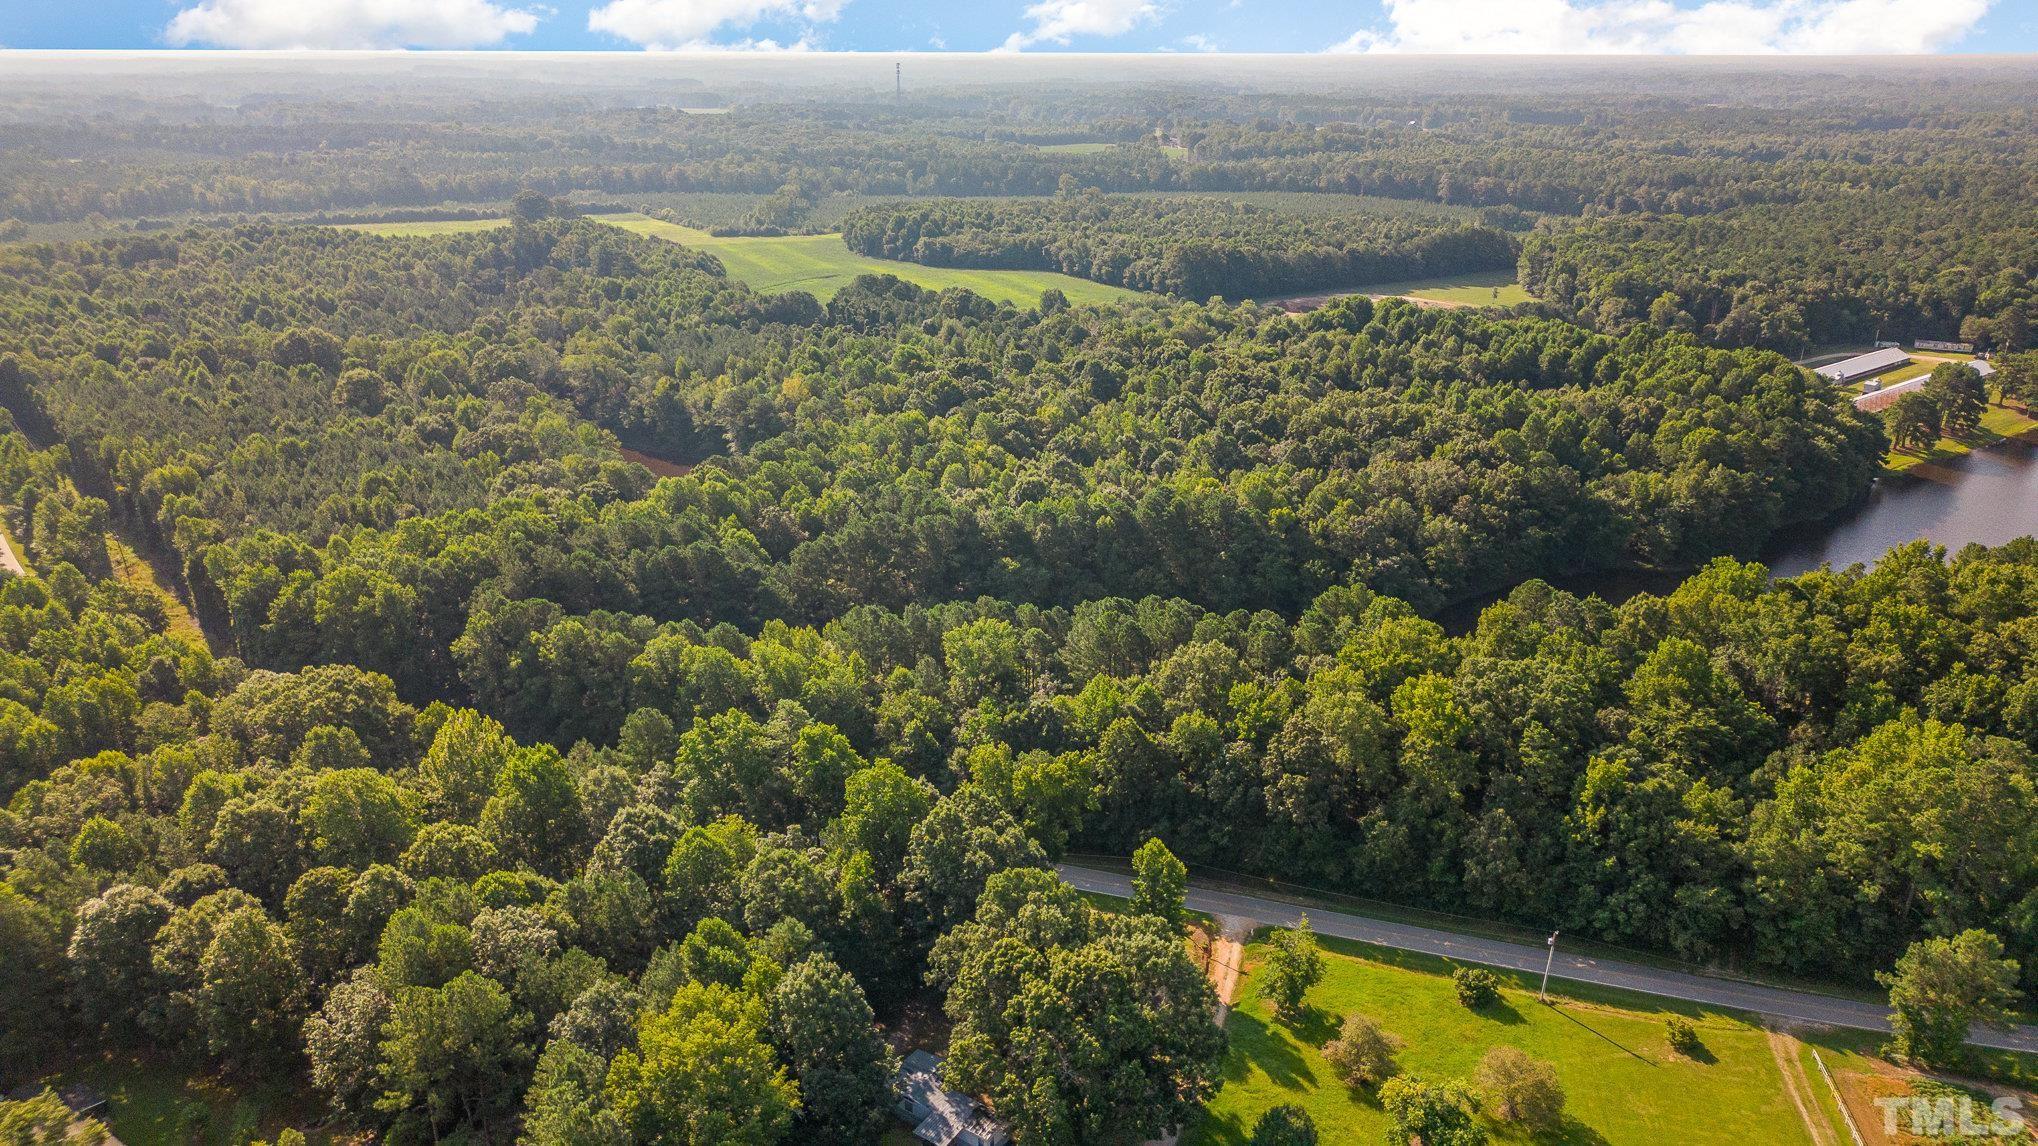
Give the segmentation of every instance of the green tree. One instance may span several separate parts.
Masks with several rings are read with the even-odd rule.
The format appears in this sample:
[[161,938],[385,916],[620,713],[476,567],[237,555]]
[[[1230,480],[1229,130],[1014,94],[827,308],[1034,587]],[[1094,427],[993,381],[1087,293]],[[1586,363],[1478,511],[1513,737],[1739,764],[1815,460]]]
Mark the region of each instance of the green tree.
[[1943,362],[1933,368],[1923,389],[1938,404],[1945,433],[1963,437],[1972,433],[1987,410],[1988,400],[1985,384],[1980,374],[1967,364],[1958,362]]
[[575,866],[587,830],[580,796],[566,765],[555,751],[542,748],[521,750],[504,765],[495,785],[495,791],[482,812],[480,827],[485,837],[505,860],[526,865],[542,873],[555,874]]
[[1487,968],[1464,966],[1454,970],[1451,977],[1457,999],[1462,1006],[1476,1010],[1491,1006],[1501,998],[1499,978]]
[[818,1141],[850,1144],[875,1142],[888,1122],[889,1084],[894,1059],[878,1029],[863,990],[845,970],[824,955],[813,955],[787,970],[767,998],[770,1037],[797,1083],[802,1105],[794,1129],[795,1136]]
[[632,1141],[661,1146],[766,1146],[784,1137],[800,1107],[798,1087],[787,1077],[764,1038],[765,1007],[757,998],[718,984],[691,983],[681,988],[667,1007],[648,1016],[639,1033],[637,1050],[623,1050],[611,1065],[605,1084],[607,1099],[630,1129]]
[[1255,1123],[1247,1146],[1316,1146],[1319,1140],[1317,1129],[1311,1116],[1300,1107],[1292,1104],[1282,1104],[1269,1109]]
[[932,785],[909,775],[894,762],[884,760],[850,775],[845,784],[843,812],[829,826],[825,836],[833,847],[860,849],[871,856],[876,873],[887,886],[897,877],[911,843],[913,830],[926,816],[938,797]]
[[1876,977],[1890,992],[1893,1038],[1889,1047],[1896,1056],[1940,1066],[1961,1062],[1970,1028],[1977,1024],[1998,1027],[2008,1026],[2017,996],[2018,963],[2005,957],[2001,941],[1985,931],[1969,930],[1949,938],[1928,938],[1915,942],[1897,962],[1893,972],[1879,972]]
[[108,1140],[107,1128],[95,1119],[78,1117],[52,1090],[45,1089],[32,1097],[20,1100],[0,1100],[0,1141],[12,1146],[98,1146]]
[[1403,1076],[1390,1079],[1380,1087],[1380,1101],[1388,1120],[1386,1141],[1394,1146],[1483,1146],[1488,1136],[1475,1120],[1471,1097],[1464,1087],[1458,1083],[1429,1084],[1414,1076]]
[[435,1127],[452,1123],[473,1125],[514,1108],[520,1076],[529,1060],[529,1016],[517,1011],[504,989],[492,980],[470,970],[441,987],[406,987],[395,992],[383,1030],[379,1074],[386,1091],[377,1106],[393,1112],[423,1107]]
[[243,907],[221,920],[200,964],[200,984],[196,1000],[196,1014],[212,1053],[236,1064],[273,1064],[285,1061],[297,1039],[304,993],[302,976],[285,931],[257,907]]
[[1321,952],[1305,914],[1294,928],[1274,930],[1266,939],[1266,950],[1259,977],[1261,994],[1270,1000],[1277,1014],[1292,1021],[1301,1010],[1306,994],[1323,976],[1323,963]]
[[1399,1038],[1381,1029],[1378,1024],[1366,1016],[1355,1014],[1346,1017],[1337,1037],[1323,1047],[1323,1056],[1346,1085],[1354,1087],[1382,1082],[1397,1072],[1396,1054],[1402,1043]]
[[67,952],[69,978],[81,1012],[89,1022],[114,1030],[130,1028],[156,993],[150,942],[171,916],[171,905],[154,891],[128,884],[116,884],[80,907]]
[[1052,1146],[1154,1136],[1181,1124],[1214,1089],[1226,1039],[1214,1022],[1215,996],[1178,935],[1152,917],[1112,915],[1095,909],[1050,872],[1016,868],[988,881],[974,919],[943,936],[930,957],[930,981],[946,991],[946,1011],[955,1024],[944,1072],[949,1085],[985,1096],[1023,1139]]
[[71,863],[94,871],[117,874],[129,870],[144,858],[144,848],[117,823],[102,816],[94,816],[81,826],[72,841],[69,851]]
[[305,1020],[303,1031],[312,1084],[332,1097],[337,1108],[357,1118],[367,1117],[385,1090],[381,1044],[383,1028],[391,1013],[392,999],[373,968],[359,968],[334,986],[318,1011]]
[[1131,909],[1138,914],[1152,915],[1161,919],[1172,929],[1180,929],[1185,918],[1184,903],[1187,881],[1187,868],[1157,837],[1142,845],[1132,856],[1134,873]]
[[986,881],[997,873],[1020,867],[1046,867],[1046,855],[990,793],[969,783],[938,802],[914,829],[898,883],[910,918],[917,923],[920,933],[929,939],[971,916]]
[[323,864],[360,868],[395,859],[409,844],[416,828],[403,791],[388,777],[367,767],[322,772],[312,783],[301,813],[301,822],[315,854]]
[[1531,1057],[1517,1047],[1494,1046],[1482,1057],[1474,1076],[1474,1085],[1485,1101],[1485,1109],[1500,1121],[1518,1123],[1532,1131],[1552,1131],[1562,1125],[1565,1093],[1552,1064]]
[[1914,391],[1901,394],[1883,413],[1890,440],[1900,448],[1920,452],[1932,448],[1942,435],[1943,425],[1942,413],[1938,401],[1930,394]]

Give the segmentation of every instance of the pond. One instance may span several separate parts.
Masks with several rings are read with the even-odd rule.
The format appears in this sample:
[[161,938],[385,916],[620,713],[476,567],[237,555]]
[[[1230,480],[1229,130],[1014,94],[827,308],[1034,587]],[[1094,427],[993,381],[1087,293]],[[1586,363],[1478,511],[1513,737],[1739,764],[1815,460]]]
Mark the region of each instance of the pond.
[[1947,461],[1916,466],[1907,475],[1880,480],[1863,506],[1835,520],[1805,529],[1764,556],[1777,576],[1793,576],[1828,564],[1837,571],[1857,563],[1871,565],[1891,548],[1922,537],[1954,553],[1969,543],[1996,546],[2022,536],[2038,534],[2038,448],[2025,441],[2012,440]]
[[[1971,542],[1994,547],[2026,535],[2038,535],[2038,444],[2014,439],[1943,462],[1918,465],[1904,474],[1880,478],[1862,505],[1827,521],[1795,526],[1760,557],[1776,577],[1794,576],[1828,565],[1838,572],[1854,564],[1872,565],[1894,547],[1922,538],[1955,553]],[[1669,594],[1689,572],[1618,570],[1596,574],[1546,578],[1555,587],[1582,596],[1594,594],[1616,604],[1640,593]],[[1508,594],[1503,591],[1448,605],[1434,617],[1448,632],[1463,633],[1475,627],[1480,611]]]

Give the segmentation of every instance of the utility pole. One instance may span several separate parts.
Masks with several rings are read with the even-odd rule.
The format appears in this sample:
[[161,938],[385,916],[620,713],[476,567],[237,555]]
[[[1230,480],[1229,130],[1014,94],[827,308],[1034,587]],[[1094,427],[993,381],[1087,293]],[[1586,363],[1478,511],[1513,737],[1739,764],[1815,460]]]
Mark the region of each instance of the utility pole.
[[1554,957],[1554,951],[1559,932],[1553,931],[1546,942],[1548,950],[1546,957],[1546,965],[1539,994],[1539,1001],[1547,1002],[1547,985]]

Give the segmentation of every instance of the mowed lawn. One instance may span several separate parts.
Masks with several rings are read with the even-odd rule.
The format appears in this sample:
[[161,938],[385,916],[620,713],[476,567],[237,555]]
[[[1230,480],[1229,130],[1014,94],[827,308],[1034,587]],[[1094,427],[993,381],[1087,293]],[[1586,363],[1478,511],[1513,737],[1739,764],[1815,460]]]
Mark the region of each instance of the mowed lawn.
[[861,274],[891,274],[929,289],[963,287],[992,300],[1027,307],[1035,306],[1046,289],[1060,289],[1073,304],[1107,303],[1138,297],[1138,293],[1057,273],[1024,271],[951,269],[869,258],[849,250],[837,234],[772,237],[718,237],[699,230],[631,214],[597,216],[598,220],[640,234],[664,239],[715,254],[731,276],[766,294],[805,290],[825,302]]
[[[1406,1042],[1398,1059],[1402,1072],[1429,1080],[1471,1079],[1484,1052],[1505,1043],[1554,1064],[1567,1093],[1567,1123],[1560,1132],[1533,1138],[1533,1142],[1624,1145],[1675,1141],[1684,1146],[1795,1146],[1811,1142],[1802,1119],[1787,1095],[1765,1032],[1738,1016],[1636,996],[1568,986],[1554,1007],[1538,1002],[1531,982],[1505,976],[1504,1003],[1477,1013],[1458,1005],[1443,961],[1324,939],[1326,975],[1307,997],[1309,1010],[1292,1026],[1274,1019],[1256,991],[1259,945],[1248,949],[1249,975],[1227,1026],[1232,1041],[1221,1090],[1182,1137],[1186,1144],[1241,1144],[1260,1115],[1279,1103],[1296,1103],[1313,1115],[1323,1142],[1380,1142],[1386,1122],[1373,1091],[1348,1089],[1319,1053],[1348,1013],[1366,1014]],[[1665,1020],[1682,1013],[1697,1027],[1707,1054],[1698,1062],[1675,1055],[1666,1045]],[[1498,1141],[1529,1141],[1532,1137],[1490,1121],[1487,1127]]]
[[1966,454],[1977,448],[1993,446],[2009,438],[2032,440],[2038,429],[2038,422],[2025,412],[2003,405],[1991,404],[1981,419],[1977,432],[1968,439],[1942,437],[1930,451],[1919,453],[1892,449],[1884,460],[1884,471],[1894,473],[1902,473],[1924,464],[1946,461]]

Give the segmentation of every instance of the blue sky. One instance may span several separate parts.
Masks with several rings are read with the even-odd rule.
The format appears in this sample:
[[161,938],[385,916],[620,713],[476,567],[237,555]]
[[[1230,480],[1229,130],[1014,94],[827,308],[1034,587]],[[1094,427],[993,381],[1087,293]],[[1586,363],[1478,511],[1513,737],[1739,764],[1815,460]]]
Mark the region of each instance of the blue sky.
[[675,50],[729,48],[890,51],[933,50],[1317,52],[1325,50],[1447,52],[2038,52],[2038,0],[85,0],[0,0],[0,45],[12,48],[498,48],[536,50]]

